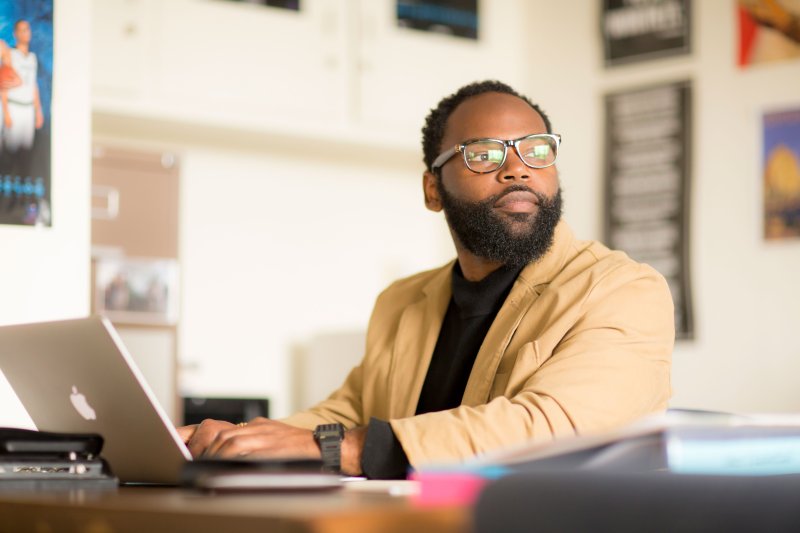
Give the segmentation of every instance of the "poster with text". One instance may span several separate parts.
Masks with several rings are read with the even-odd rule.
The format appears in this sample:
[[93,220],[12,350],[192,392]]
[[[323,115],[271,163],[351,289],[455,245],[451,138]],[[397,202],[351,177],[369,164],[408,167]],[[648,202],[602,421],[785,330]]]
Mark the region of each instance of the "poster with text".
[[605,64],[609,66],[689,53],[691,49],[691,0],[603,0],[601,25],[604,44]]
[[737,5],[738,13],[738,34],[739,38],[738,65],[744,67],[754,64],[786,60],[800,60],[800,0],[739,0]]
[[666,278],[674,301],[676,336],[680,339],[694,338],[694,330],[689,265],[689,239],[691,144],[691,83],[684,81],[608,94],[605,98],[605,228],[605,240],[612,248],[625,251],[634,260],[652,265]]
[[797,109],[767,113],[763,117],[763,174],[764,196],[764,231],[765,239],[772,240],[800,237],[800,108]]
[[0,109],[0,224],[51,226],[51,106],[53,59],[53,0],[14,0],[0,3],[0,98],[2,102]]

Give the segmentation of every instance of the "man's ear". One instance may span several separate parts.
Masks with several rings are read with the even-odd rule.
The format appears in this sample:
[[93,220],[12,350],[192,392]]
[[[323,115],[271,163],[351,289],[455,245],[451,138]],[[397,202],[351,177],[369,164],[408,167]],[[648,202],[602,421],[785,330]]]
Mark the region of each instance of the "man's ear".
[[438,212],[442,210],[442,205],[437,184],[438,177],[427,169],[423,174],[423,188],[425,203],[426,207],[431,211]]

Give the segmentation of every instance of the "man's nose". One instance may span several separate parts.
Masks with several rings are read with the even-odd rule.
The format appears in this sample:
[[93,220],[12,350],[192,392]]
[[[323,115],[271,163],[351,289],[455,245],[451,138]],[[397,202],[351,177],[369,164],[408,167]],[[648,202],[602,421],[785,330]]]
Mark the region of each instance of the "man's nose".
[[524,164],[516,149],[512,146],[509,145],[506,160],[498,172],[498,178],[503,182],[522,180],[527,180],[531,178],[531,168]]

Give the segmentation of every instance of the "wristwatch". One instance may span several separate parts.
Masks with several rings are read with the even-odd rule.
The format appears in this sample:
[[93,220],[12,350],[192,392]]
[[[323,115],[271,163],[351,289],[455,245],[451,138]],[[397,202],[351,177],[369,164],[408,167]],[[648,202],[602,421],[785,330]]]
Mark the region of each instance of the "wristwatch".
[[320,448],[324,467],[325,470],[338,473],[341,469],[341,443],[344,437],[345,428],[342,424],[338,423],[332,424],[323,424],[316,427],[313,435]]

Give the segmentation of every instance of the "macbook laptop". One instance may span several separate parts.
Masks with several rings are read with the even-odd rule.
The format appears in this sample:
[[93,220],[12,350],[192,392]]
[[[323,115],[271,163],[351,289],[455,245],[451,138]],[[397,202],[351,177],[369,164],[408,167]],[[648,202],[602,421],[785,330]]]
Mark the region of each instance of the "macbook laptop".
[[114,474],[123,482],[136,482],[178,484],[182,468],[191,455],[139,371],[110,322],[102,317],[93,316],[86,318],[0,327],[0,368],[39,430],[62,432],[99,433],[106,439],[101,455],[108,461]]

